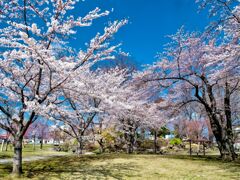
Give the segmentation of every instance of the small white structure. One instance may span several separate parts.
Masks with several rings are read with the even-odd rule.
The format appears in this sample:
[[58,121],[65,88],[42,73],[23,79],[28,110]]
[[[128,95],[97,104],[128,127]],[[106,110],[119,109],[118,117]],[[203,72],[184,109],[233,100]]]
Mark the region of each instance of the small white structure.
[[240,151],[240,126],[236,126],[238,127],[233,128],[234,133],[236,136],[235,144],[234,145],[234,149],[238,151]]
[[168,134],[170,135],[165,135],[165,137],[163,138],[168,139],[173,139],[175,137],[174,134]]

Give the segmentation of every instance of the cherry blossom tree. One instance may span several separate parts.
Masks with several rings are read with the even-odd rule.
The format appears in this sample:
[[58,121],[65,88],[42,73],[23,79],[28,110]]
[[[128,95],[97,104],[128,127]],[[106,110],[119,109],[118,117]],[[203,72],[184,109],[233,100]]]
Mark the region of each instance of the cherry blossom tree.
[[40,149],[44,148],[43,147],[43,142],[45,138],[46,140],[49,136],[49,125],[47,125],[47,121],[45,120],[46,121],[40,120],[42,121],[38,120],[36,121],[32,124],[29,127],[24,135],[24,138],[33,138],[34,142],[34,149],[35,151],[35,146],[36,138],[40,140]]
[[53,125],[49,127],[49,138],[52,140],[53,144],[57,144],[58,145],[62,142],[64,142],[70,138],[69,135],[68,135],[60,130],[56,125]]
[[181,138],[188,138],[194,140],[202,139],[204,136],[204,130],[207,130],[207,124],[206,124],[208,119],[206,114],[205,114],[203,109],[198,104],[194,104],[194,105],[190,106],[192,105],[187,106],[187,105],[182,108],[181,114],[178,121],[174,123],[180,127],[180,125],[182,129],[180,130],[178,130]]
[[102,69],[100,70],[106,71],[110,70],[115,67],[118,67],[119,69],[123,69],[127,70],[127,74],[131,74],[138,70],[139,68],[139,66],[137,62],[128,54],[122,52],[118,52],[120,53],[116,55],[115,59],[110,60],[100,61],[100,62],[95,64],[96,67]]
[[[234,150],[233,146],[232,115],[235,108],[232,105],[234,97],[239,91],[240,71],[239,57],[240,53],[239,48],[239,29],[240,25],[239,21],[240,13],[239,3],[229,10],[224,2],[224,11],[220,11],[220,17],[225,20],[214,29],[224,35],[212,36],[206,37],[204,32],[203,35],[196,33],[185,33],[182,28],[178,31],[176,35],[170,36],[172,40],[165,53],[159,55],[160,60],[151,66],[147,67],[145,71],[136,76],[144,82],[148,84],[152,87],[165,88],[167,93],[167,102],[174,111],[178,112],[186,105],[192,105],[197,104],[201,105],[208,117],[210,122],[212,131],[216,139],[221,156],[224,159],[234,160],[237,156]],[[218,9],[219,4],[216,4],[211,8]],[[205,1],[211,3],[221,1],[209,1]],[[226,7],[228,12],[226,14]]]
[[[236,25],[240,23],[239,12],[238,11],[239,5],[238,7],[239,1],[237,0],[196,0],[196,1],[199,5],[200,10],[204,9],[208,9],[210,18],[211,17],[215,17],[215,20],[209,24],[206,31],[209,36],[210,34],[208,33],[212,32],[216,32],[221,31],[224,27],[229,32],[231,32],[231,34],[239,32],[238,25]],[[210,33],[213,35],[217,35],[220,33]]]
[[158,147],[158,142],[157,144],[159,134],[161,130],[161,128],[165,126],[167,122],[171,121],[170,120],[166,113],[165,109],[158,103],[162,103],[164,101],[156,101],[153,103],[148,103],[146,106],[145,110],[144,110],[146,114],[143,118],[144,118],[144,124],[140,127],[150,130],[150,132],[152,132],[154,139],[154,153],[158,153],[157,152],[160,147]]
[[[20,1],[16,0],[8,1],[4,0],[0,2],[0,21],[2,25],[0,31],[0,44],[1,48],[0,59],[0,77],[2,80],[0,84],[0,110],[2,118],[0,122],[0,128],[10,132],[14,139],[14,149],[13,174],[20,175],[22,171],[22,142],[23,136],[31,124],[41,117],[49,118],[48,114],[57,104],[61,102],[61,97],[64,96],[62,89],[67,88],[68,82],[79,84],[73,80],[76,74],[89,69],[92,63],[101,60],[113,58],[113,54],[120,45],[111,46],[109,42],[111,38],[121,27],[127,23],[127,20],[115,21],[105,28],[103,34],[98,33],[88,44],[86,48],[81,49],[78,53],[72,48],[67,46],[68,39],[76,34],[78,28],[91,26],[94,20],[109,14],[109,11],[101,11],[100,8],[96,8],[85,15],[77,18],[70,14],[78,0],[41,0],[37,1],[25,0]],[[65,53],[62,57],[57,55],[57,50]]]
[[[115,98],[116,94],[126,92],[126,89],[122,89],[121,85],[125,80],[125,70],[121,70],[117,68],[114,68],[106,72],[101,70],[90,71],[86,74],[86,70],[84,76],[80,74],[76,77],[80,83],[76,84],[70,82],[67,89],[64,90],[64,96],[66,99],[62,105],[58,106],[51,116],[61,123],[59,123],[59,127],[66,133],[77,140],[79,145],[78,149],[78,153],[82,154],[84,139],[87,131],[95,125],[94,118],[96,122],[99,115],[106,112],[111,104],[117,105],[124,102],[120,102]],[[72,84],[75,87],[71,87]],[[61,126],[63,122],[64,126]]]
[[107,114],[103,117],[106,123],[112,122],[110,123],[119,131],[123,133],[125,141],[127,153],[133,153],[134,146],[136,139],[137,131],[141,129],[158,129],[166,123],[168,119],[164,117],[166,117],[162,108],[157,101],[153,103],[149,98],[150,93],[148,88],[139,88],[137,79],[129,78],[122,85],[125,90],[117,93],[116,96],[119,103],[113,104],[109,110],[104,112]]

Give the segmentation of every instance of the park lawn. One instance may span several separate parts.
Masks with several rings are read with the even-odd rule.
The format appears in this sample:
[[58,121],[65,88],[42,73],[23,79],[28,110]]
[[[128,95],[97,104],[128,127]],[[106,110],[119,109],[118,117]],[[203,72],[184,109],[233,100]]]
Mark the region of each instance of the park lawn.
[[[219,180],[224,179],[240,179],[240,162],[222,162],[214,157],[208,158],[199,157],[179,156],[167,155],[169,156],[153,155],[137,155],[115,154],[107,154],[103,155],[85,155],[80,157],[74,156],[55,157],[50,159],[24,163],[24,174],[22,179],[91,179],[139,179],[143,180],[148,179],[198,179],[200,180],[205,179]],[[11,173],[11,165],[0,165],[0,179],[13,179],[6,174]]]
[[[64,155],[69,153],[61,152],[57,152],[53,150],[53,145],[43,145],[43,149],[40,149],[40,145],[36,145],[34,151],[33,146],[32,144],[27,144],[23,149],[23,157],[36,156],[43,156],[58,155]],[[13,146],[12,148],[10,144],[8,151],[5,151],[1,152],[0,150],[0,159],[12,158],[13,156]]]

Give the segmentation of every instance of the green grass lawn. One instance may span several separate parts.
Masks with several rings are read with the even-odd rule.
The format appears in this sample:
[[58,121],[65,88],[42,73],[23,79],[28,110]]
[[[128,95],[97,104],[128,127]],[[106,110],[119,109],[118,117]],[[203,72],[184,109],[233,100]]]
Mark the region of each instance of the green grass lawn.
[[[106,154],[104,155],[86,155],[81,157],[73,156],[55,157],[50,159],[24,163],[24,172],[23,179],[91,179],[139,179],[143,180],[148,179],[148,180],[157,179],[200,179],[198,180],[207,179],[217,180],[236,179],[240,179],[240,162],[224,162],[217,160],[214,156],[206,158],[200,157],[178,156],[170,155],[166,156],[156,155],[137,155],[115,154]],[[12,179],[8,175],[11,171],[11,165],[0,165],[0,179]]]

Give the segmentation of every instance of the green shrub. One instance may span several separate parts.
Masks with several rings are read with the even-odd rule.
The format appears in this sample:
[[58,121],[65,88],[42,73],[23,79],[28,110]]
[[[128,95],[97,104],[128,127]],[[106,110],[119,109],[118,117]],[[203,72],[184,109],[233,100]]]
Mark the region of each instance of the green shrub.
[[170,140],[170,144],[173,145],[178,145],[182,144],[182,140],[179,138],[174,138]]
[[100,150],[99,149],[95,149],[97,150],[91,151],[96,154],[101,154]]

